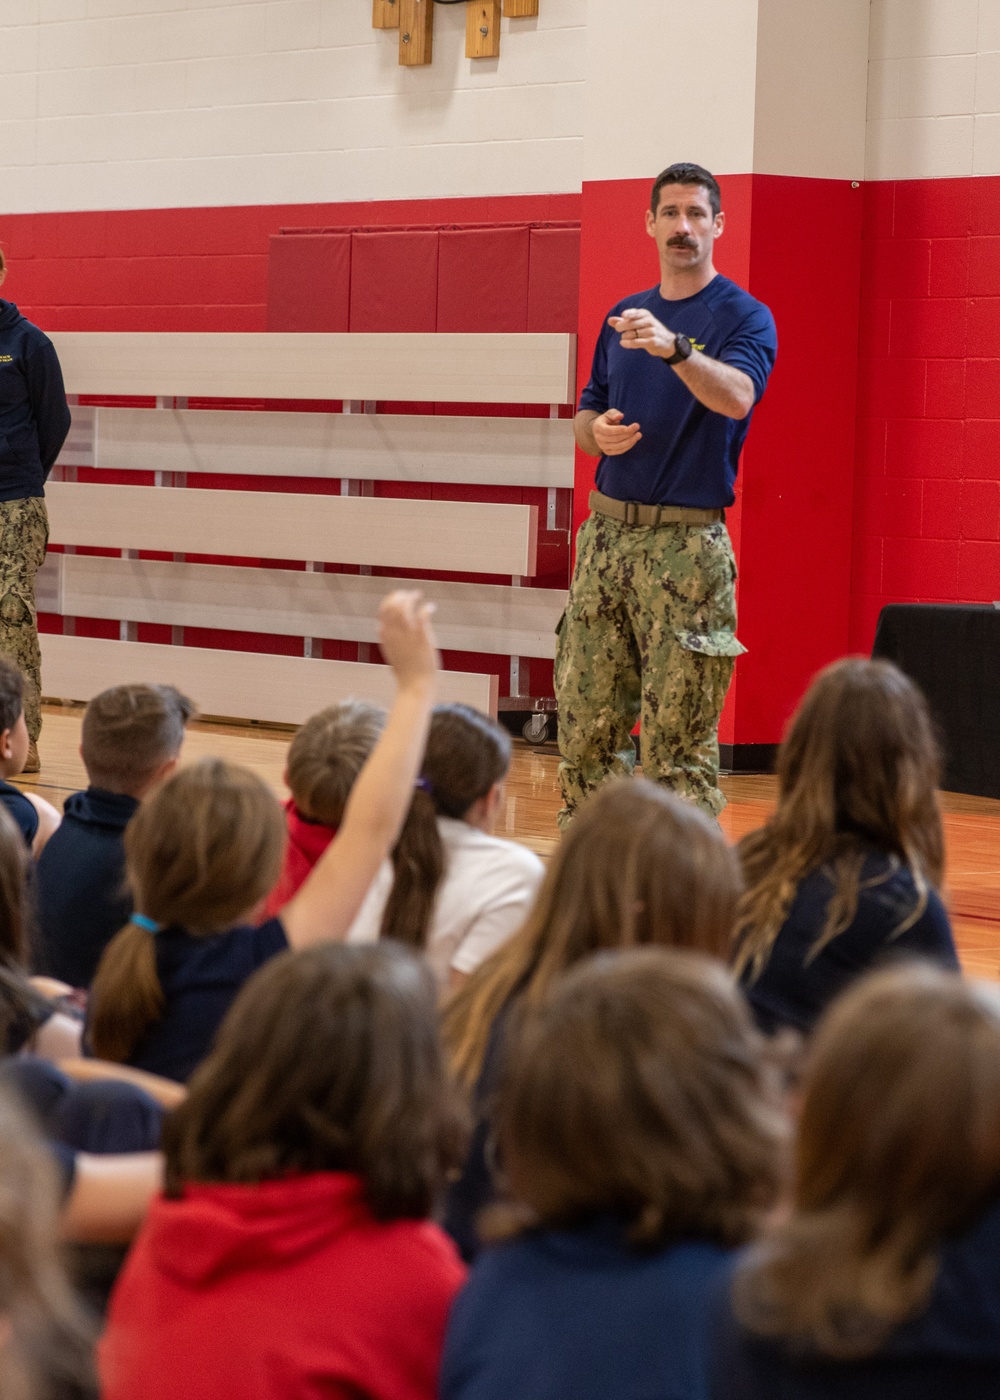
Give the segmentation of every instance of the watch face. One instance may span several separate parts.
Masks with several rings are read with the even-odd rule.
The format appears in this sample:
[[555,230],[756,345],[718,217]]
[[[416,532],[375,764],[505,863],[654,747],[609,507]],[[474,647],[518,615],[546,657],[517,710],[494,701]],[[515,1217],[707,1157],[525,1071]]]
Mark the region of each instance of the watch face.
[[690,357],[693,348],[690,339],[682,334],[678,334],[675,338],[675,344],[676,352],[680,353],[686,358]]

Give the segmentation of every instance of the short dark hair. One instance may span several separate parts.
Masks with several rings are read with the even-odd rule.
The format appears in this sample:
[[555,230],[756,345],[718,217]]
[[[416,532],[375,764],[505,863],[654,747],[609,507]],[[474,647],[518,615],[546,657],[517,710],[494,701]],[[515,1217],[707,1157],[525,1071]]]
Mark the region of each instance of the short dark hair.
[[18,667],[6,657],[0,655],[0,733],[13,729],[23,711],[25,679]]
[[104,789],[129,793],[143,785],[160,766],[179,754],[187,724],[195,714],[195,704],[172,686],[132,683],[109,688],[91,699],[84,714],[81,741],[82,756],[91,784]]
[[513,1024],[496,1117],[500,1158],[512,1199],[483,1223],[494,1238],[534,1228],[577,1228],[599,1214],[612,1213],[621,1219],[635,1248],[657,1248],[679,1239],[711,1240],[730,1246],[747,1242],[779,1192],[785,1124],[778,1085],[745,1002],[723,963],[704,955],[675,949],[648,948],[596,954],[558,980],[542,1003],[522,1009]]
[[657,213],[661,191],[664,186],[673,185],[695,185],[703,187],[708,195],[713,217],[717,217],[721,210],[721,192],[718,182],[708,170],[694,163],[678,162],[665,169],[657,178],[652,187],[650,207],[654,217]]
[[426,1218],[449,1170],[462,1162],[465,1146],[464,1117],[447,1072],[438,1030],[434,981],[424,963],[397,943],[384,942],[369,946],[324,945],[275,958],[246,984],[220,1028],[213,1051],[194,1074],[187,1100],[169,1119],[164,1136],[168,1193],[179,1195],[185,1182],[259,1182],[296,1173],[339,1171],[357,1173],[363,1180],[368,1204],[378,1219]]

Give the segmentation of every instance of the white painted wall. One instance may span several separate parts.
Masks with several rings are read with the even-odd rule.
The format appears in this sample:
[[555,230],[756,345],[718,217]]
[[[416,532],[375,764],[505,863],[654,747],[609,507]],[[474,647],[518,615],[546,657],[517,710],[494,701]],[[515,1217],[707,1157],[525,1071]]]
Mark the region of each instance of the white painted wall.
[[900,179],[1000,174],[1000,0],[872,0],[871,16],[866,174],[869,179]]
[[398,32],[372,30],[369,0],[0,0],[0,212],[365,200],[578,191],[582,176],[584,37],[587,0],[542,0],[538,19],[503,20],[500,59],[473,62],[464,57],[465,5],[435,6],[434,62],[425,68],[401,68],[397,62]]

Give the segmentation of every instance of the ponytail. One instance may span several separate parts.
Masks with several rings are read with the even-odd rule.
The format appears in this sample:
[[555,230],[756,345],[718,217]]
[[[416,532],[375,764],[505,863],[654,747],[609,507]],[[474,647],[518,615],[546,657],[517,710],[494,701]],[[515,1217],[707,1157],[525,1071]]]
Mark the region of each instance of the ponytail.
[[123,1063],[131,1057],[143,1038],[162,1016],[165,1003],[163,990],[158,976],[154,933],[135,922],[130,922],[112,940],[103,953],[90,991],[88,1025],[89,1046],[97,1058]]
[[436,894],[446,870],[446,854],[437,824],[439,816],[461,821],[473,806],[505,778],[510,765],[511,741],[505,730],[488,717],[469,706],[455,704],[436,707],[432,716],[422,771],[403,829],[392,855],[394,881],[383,915],[378,937],[395,939],[420,950],[426,945]]
[[390,938],[419,950],[425,947],[435,897],[445,870],[445,853],[437,823],[437,815],[433,798],[419,787],[415,792],[405,823],[391,857],[394,871],[394,881],[384,911],[379,933],[379,938]]

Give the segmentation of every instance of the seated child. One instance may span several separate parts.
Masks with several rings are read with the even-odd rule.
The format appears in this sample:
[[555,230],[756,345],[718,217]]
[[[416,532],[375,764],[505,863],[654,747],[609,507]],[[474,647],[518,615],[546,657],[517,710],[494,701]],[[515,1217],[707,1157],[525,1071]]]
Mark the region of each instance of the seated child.
[[406,813],[426,739],[436,677],[436,656],[429,609],[412,591],[393,594],[382,605],[382,651],[396,673],[398,693],[384,732],[355,784],[338,834],[280,915],[255,927],[253,922],[281,872],[286,836],[284,813],[272,793],[255,774],[217,759],[207,759],[177,773],[145,800],[125,831],[126,868],[137,911],[105,950],[92,985],[88,1011],[89,1044],[95,1055],[184,1082],[205,1056],[217,1028],[240,988],[258,967],[282,950],[343,939],[374,877],[396,839]]
[[454,704],[435,708],[419,780],[408,816],[391,860],[380,873],[348,935],[348,942],[368,942],[384,936],[424,951],[440,986],[457,985],[521,926],[532,904],[545,872],[541,860],[525,847],[492,834],[504,801],[504,782],[510,766],[511,742],[506,730],[468,705]]
[[177,767],[186,725],[195,711],[191,702],[171,686],[128,684],[107,689],[90,701],[84,714],[80,751],[90,784],[86,791],[72,794],[65,803],[62,823],[39,858],[37,870],[37,929],[33,962],[35,971],[61,980],[74,987],[88,988],[104,948],[132,913],[132,899],[126,885],[123,834],[141,800]]
[[187,1101],[167,1122],[167,1194],[155,1203],[118,1280],[99,1354],[103,1400],[216,1400],[222,1396],[285,1400],[293,1396],[376,1397],[380,1400],[436,1400],[438,1371],[447,1313],[465,1273],[449,1241],[428,1218],[444,1176],[461,1149],[460,1123],[438,1040],[433,979],[407,950],[387,944],[369,948],[321,947],[277,958],[247,984],[222,1025],[214,1049],[192,1080]]
[[21,791],[6,780],[24,771],[30,743],[23,710],[24,680],[16,665],[0,655],[0,804],[7,810],[19,829],[26,845],[33,855],[38,856],[48,840],[59,826],[61,816],[52,805],[33,792]]
[[385,712],[373,704],[352,700],[329,707],[310,718],[297,732],[289,748],[284,780],[292,795],[285,804],[288,838],[282,873],[264,908],[264,917],[271,918],[293,897],[336,834],[353,784],[377,741],[385,722]]
[[778,1193],[784,1124],[779,1085],[765,1065],[764,1046],[740,995],[721,964],[698,954],[648,948],[598,955],[573,968],[518,1018],[501,1084],[496,1121],[498,1154],[508,1195],[489,1215],[486,1232],[496,1243],[481,1254],[450,1315],[442,1371],[441,1400],[667,1400],[708,1400],[710,1317],[715,1298],[733,1263],[735,1249],[751,1237]]
[[778,757],[778,807],[763,828],[745,837],[738,847],[747,887],[738,916],[735,967],[761,1027],[770,1033],[786,1026],[807,1034],[828,1003],[855,978],[880,960],[905,954],[931,957],[949,968],[959,966],[950,926],[938,892],[943,873],[944,843],[937,794],[939,758],[927,706],[917,687],[889,662],[850,658],[828,667],[815,678],[794,717]]
[[968,982],[926,963],[879,971],[862,980],[834,1003],[815,1031],[805,1071],[791,1204],[736,1271],[730,1309],[721,1317],[712,1400],[988,1400],[1000,1395],[1000,992],[994,983]]
[[582,807],[550,861],[539,895],[522,928],[467,978],[445,1008],[444,1033],[456,1076],[469,1094],[477,1122],[464,1172],[449,1187],[444,1223],[469,1261],[479,1248],[475,1216],[494,1194],[488,1145],[492,1109],[509,1017],[520,1001],[532,1005],[543,998],[557,977],[592,952],[647,944],[694,949],[722,958],[728,952],[737,900],[742,888],[738,862],[716,824],[693,806],[645,779],[606,782]]

